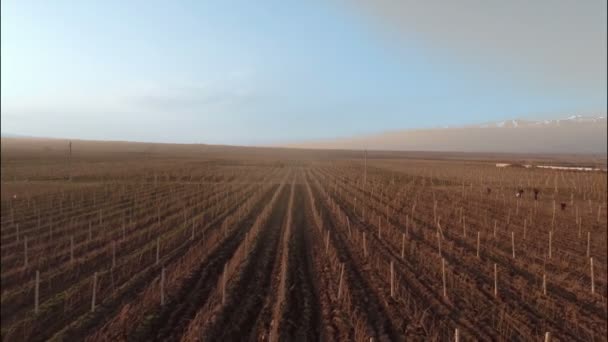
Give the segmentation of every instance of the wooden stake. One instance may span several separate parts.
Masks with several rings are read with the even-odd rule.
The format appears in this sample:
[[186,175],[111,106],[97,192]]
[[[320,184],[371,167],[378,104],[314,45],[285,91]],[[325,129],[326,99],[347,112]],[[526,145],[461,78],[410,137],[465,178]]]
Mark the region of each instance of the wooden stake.
[[477,235],[477,258],[480,258],[480,233],[478,230]]
[[551,336],[550,332],[546,332],[545,335],[544,342],[550,342],[551,340]]
[[552,257],[552,231],[549,231],[549,247],[548,256],[550,260]]
[[348,230],[349,238],[351,238],[352,234],[351,235],[351,230],[349,218],[347,215],[346,217]]
[[158,265],[160,257],[160,238],[157,238],[156,249],[156,258],[155,265]]
[[512,256],[514,260],[515,258],[515,245],[514,234],[513,230],[511,235],[512,239]]
[[402,233],[402,239],[401,254],[401,258],[403,259],[405,255],[405,235],[406,234]]
[[494,263],[494,296],[497,297],[498,293],[497,276],[497,265],[498,264]]
[[74,262],[74,239],[73,235],[71,236],[70,237],[70,263],[73,264]]
[[496,239],[497,222],[497,221],[498,220],[494,220],[494,226],[493,233],[493,237]]
[[27,236],[24,236],[24,267],[27,268],[28,266],[28,241]]
[[586,251],[587,257],[590,257],[590,242],[591,244],[590,235],[590,231],[588,231],[587,236],[587,253]]
[[37,269],[36,273],[35,282],[35,314],[38,314],[39,310],[39,285],[40,281],[39,272]]
[[556,202],[554,198],[553,203],[553,207],[552,222],[552,226],[554,229],[555,223],[556,206]]
[[329,229],[326,233],[325,244],[325,251],[326,255],[328,253],[329,241]]
[[459,342],[459,330],[457,327],[455,330],[455,342]]
[[594,272],[593,261],[593,257],[591,257],[590,260],[590,268],[591,286],[591,293],[593,294],[595,293],[594,278]]
[[446,282],[445,263],[445,259],[443,258],[441,259],[442,269],[442,273],[443,291],[443,295],[447,300],[447,286]]
[[543,273],[543,277],[542,284],[543,294],[546,295],[547,295],[546,280],[546,275],[547,274]]
[[394,276],[394,261],[391,261],[390,264],[390,283],[391,287],[390,288],[391,298],[394,298],[395,296]]
[[91,312],[94,312],[95,310],[96,298],[97,277],[97,272],[94,272],[93,283],[92,295],[91,308]]
[[227,272],[227,262],[224,266],[224,270],[222,276],[222,304],[225,304],[226,296],[226,290]]
[[367,233],[363,232],[363,243],[364,257],[367,258],[367,253],[366,238],[366,234]]
[[437,236],[438,246],[438,252],[440,257],[442,256],[441,239],[439,231],[437,231],[436,236]]
[[165,289],[164,291],[165,285],[165,269],[164,266],[161,270],[160,292],[160,302],[161,306],[164,306],[165,304]]
[[341,263],[341,268],[339,282],[338,295],[338,299],[340,299],[341,298],[343,282],[344,268],[344,263]]
[[115,268],[116,264],[116,241],[113,241],[112,246],[112,268]]

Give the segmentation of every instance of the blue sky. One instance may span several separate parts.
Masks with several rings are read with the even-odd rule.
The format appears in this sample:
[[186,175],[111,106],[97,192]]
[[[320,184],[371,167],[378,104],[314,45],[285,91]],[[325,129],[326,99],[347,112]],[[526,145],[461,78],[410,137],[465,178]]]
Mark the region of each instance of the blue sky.
[[[1,74],[2,132],[27,135],[92,139],[235,144],[268,144],[277,142],[340,137],[391,130],[467,124],[513,118],[565,116],[574,113],[606,113],[606,18],[606,1],[542,1],[548,6],[529,9],[524,1],[507,8],[476,7],[476,11],[451,7],[444,2],[410,2],[407,8],[392,8],[389,1],[361,1],[361,5],[321,1],[2,1],[1,34]],[[518,14],[507,18],[499,14],[511,11]]]

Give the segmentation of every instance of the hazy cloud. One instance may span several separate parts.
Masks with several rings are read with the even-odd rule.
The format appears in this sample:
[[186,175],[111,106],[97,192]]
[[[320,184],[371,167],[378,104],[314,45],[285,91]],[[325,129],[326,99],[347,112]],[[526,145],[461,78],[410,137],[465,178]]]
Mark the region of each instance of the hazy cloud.
[[[606,91],[606,25],[606,0],[539,0],[531,1],[517,0],[507,1],[467,0],[455,1],[433,0],[420,1],[414,0],[358,0],[355,7],[357,11],[389,31],[399,44],[407,42],[416,42],[434,49],[442,49],[446,54],[434,58],[449,63],[477,63],[491,72],[513,73],[519,78],[536,86],[547,86],[549,91],[554,86],[570,85],[573,89],[579,87],[595,91]],[[547,81],[557,83],[547,85]]]

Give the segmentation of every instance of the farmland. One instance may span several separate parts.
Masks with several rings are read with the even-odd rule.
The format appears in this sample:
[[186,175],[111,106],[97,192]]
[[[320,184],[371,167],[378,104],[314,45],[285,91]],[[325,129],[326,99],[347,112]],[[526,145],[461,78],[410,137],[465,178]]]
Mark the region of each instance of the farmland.
[[[607,178],[606,173],[522,168],[495,168],[496,160],[484,155],[370,152],[366,161],[361,152],[244,148],[213,146],[86,142],[74,142],[71,157],[63,140],[2,139],[1,276],[2,340],[177,341],[281,340],[376,341],[425,340],[543,340],[548,334],[552,341],[606,341],[608,310]],[[563,156],[530,156],[559,163],[578,163]],[[503,156],[515,161],[519,156]]]

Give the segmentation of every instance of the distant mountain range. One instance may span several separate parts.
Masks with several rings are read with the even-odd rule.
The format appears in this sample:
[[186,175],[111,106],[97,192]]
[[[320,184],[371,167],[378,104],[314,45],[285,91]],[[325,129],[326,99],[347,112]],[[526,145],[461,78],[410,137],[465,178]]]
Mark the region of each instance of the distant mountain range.
[[[465,152],[538,153],[606,154],[608,150],[607,135],[608,128],[606,115],[589,116],[573,115],[562,119],[540,120],[527,120],[517,119],[455,127],[401,130],[342,138],[308,141],[280,144],[279,147],[290,147],[320,149],[369,150],[418,151]],[[2,138],[35,138],[31,136],[1,132]]]
[[464,126],[423,129],[402,130],[344,138],[310,141],[289,144],[285,146],[292,147],[331,149],[359,149],[382,150],[419,151],[499,152],[514,153],[572,153],[605,154],[607,150],[607,120],[605,115],[591,116],[573,115],[562,119],[540,120],[524,120],[518,119]]

